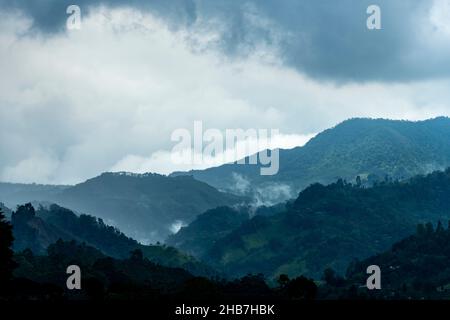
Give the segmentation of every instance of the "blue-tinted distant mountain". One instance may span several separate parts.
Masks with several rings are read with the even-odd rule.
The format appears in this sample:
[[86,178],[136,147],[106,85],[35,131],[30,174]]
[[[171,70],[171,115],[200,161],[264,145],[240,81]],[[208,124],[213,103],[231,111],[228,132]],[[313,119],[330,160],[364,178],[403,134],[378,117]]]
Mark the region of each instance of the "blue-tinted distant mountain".
[[61,192],[63,190],[71,186],[59,185],[52,185],[32,184],[10,183],[0,182],[0,202],[2,202],[7,206],[14,209],[17,205],[37,200],[47,199],[51,199]]
[[85,182],[64,190],[55,199],[57,203],[80,212],[87,212],[96,216],[102,218],[116,226],[126,233],[138,239],[146,239],[150,241],[163,240],[177,228],[194,220],[196,216],[209,209],[224,205],[233,205],[241,202],[242,198],[221,192],[205,183],[199,181],[187,176],[173,178],[155,174],[145,174],[141,175],[120,173],[104,173],[98,177],[90,179]]
[[[225,205],[234,205],[243,201],[243,198],[234,195],[221,192],[205,183],[188,176],[178,177],[171,177],[155,174],[106,173],[74,186],[66,187],[57,187],[42,186],[42,191],[37,184],[32,186],[9,184],[2,184],[4,193],[0,193],[0,200],[9,203],[20,200],[23,202],[44,201],[55,203],[81,213],[86,213],[104,219],[106,223],[116,226],[128,235],[141,241],[148,242],[162,241],[171,233],[177,230],[181,226],[190,222],[198,215],[209,209]],[[34,192],[29,192],[30,188]]]
[[386,175],[394,179],[403,179],[419,174],[425,174],[435,170],[442,170],[450,166],[450,119],[443,117],[423,121],[414,122],[378,119],[350,119],[317,135],[304,146],[286,150],[280,150],[280,169],[277,175],[269,176],[260,176],[258,165],[248,165],[228,164],[208,169],[173,173],[174,176],[188,174],[217,188],[238,193],[243,190],[242,183],[250,187],[245,190],[263,200],[279,200],[295,196],[299,191],[316,182],[327,184],[342,178],[353,182],[359,175],[364,183],[369,184],[375,180],[384,180]]

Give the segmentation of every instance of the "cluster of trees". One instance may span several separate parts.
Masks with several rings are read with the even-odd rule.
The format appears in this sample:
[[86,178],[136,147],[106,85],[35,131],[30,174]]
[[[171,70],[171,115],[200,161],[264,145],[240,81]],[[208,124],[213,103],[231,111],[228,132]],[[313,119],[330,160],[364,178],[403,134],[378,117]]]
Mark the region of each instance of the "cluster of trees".
[[[450,226],[445,228],[440,221],[435,226],[430,222],[423,224],[418,224],[416,233],[401,240],[392,245],[391,249],[361,261],[355,260],[348,267],[345,278],[337,275],[333,270],[329,269],[324,273],[324,284],[321,288],[320,294],[321,298],[366,298],[389,299],[450,299]],[[367,277],[366,268],[370,265],[380,266],[382,290],[368,291],[364,286]]]
[[2,288],[6,288],[6,283],[10,280],[12,276],[12,272],[15,266],[15,261],[14,263],[13,258],[12,243],[13,245],[12,227],[10,223],[6,221],[5,215],[0,209],[0,262],[0,293],[1,293]]

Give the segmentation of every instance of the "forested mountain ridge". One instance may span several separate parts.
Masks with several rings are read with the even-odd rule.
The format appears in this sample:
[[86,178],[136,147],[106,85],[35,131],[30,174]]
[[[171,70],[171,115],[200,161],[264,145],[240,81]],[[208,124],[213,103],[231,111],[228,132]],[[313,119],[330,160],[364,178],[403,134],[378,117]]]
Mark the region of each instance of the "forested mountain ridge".
[[[37,256],[28,250],[18,253],[14,256],[17,266],[12,281],[6,284],[6,291],[0,291],[0,299],[19,301],[24,300],[45,301],[90,300],[108,302],[115,302],[124,300],[154,302],[160,304],[168,302],[181,301],[185,303],[191,302],[214,303],[226,301],[252,301],[256,299],[280,301],[314,299],[317,293],[317,287],[313,281],[302,277],[284,281],[281,286],[270,288],[261,275],[248,275],[242,278],[229,281],[222,279],[210,279],[202,277],[196,277],[182,269],[165,267],[154,263],[145,258],[140,250],[134,250],[126,259],[118,259],[106,256],[96,249],[85,244],[80,244],[74,241],[66,242],[60,240],[48,247],[47,254]],[[77,264],[82,269],[81,290],[68,290],[66,286],[67,275],[66,270],[67,266]]]
[[14,239],[14,250],[18,252],[29,249],[37,255],[45,254],[49,246],[60,240],[69,241],[75,241],[95,247],[106,255],[119,259],[126,259],[132,251],[138,249],[142,251],[144,256],[153,262],[169,267],[181,267],[196,275],[212,276],[218,274],[206,265],[199,262],[194,258],[179,251],[174,248],[163,245],[141,245],[136,241],[126,236],[118,229],[105,224],[102,219],[83,214],[78,216],[70,210],[56,205],[51,205],[47,208],[40,206],[36,211],[30,203],[19,207],[12,215],[12,220]]
[[213,247],[215,243],[229,234],[254,216],[258,215],[265,216],[273,215],[285,211],[286,205],[284,202],[274,206],[268,207],[263,206],[255,208],[250,206],[242,206],[233,208],[224,206],[209,210],[197,217],[193,222],[186,226],[181,228],[177,233],[168,237],[166,243],[178,248],[184,252],[191,254],[200,259],[204,258],[204,255]]
[[0,182],[0,202],[2,202],[7,206],[13,209],[18,205],[37,200],[50,200],[62,191],[71,186],[60,185],[56,185],[32,184],[14,183]]
[[109,222],[118,227],[127,234],[138,240],[161,241],[168,235],[174,231],[170,230],[178,225],[190,223],[196,216],[209,209],[222,205],[233,205],[244,200],[233,195],[220,192],[207,184],[196,180],[191,177],[183,177],[171,178],[157,174],[145,174],[139,175],[123,173],[104,173],[104,174],[68,189],[59,194],[56,202],[71,209],[83,212],[88,212]]
[[16,203],[14,201],[19,199],[24,201],[15,204],[21,204],[37,200],[46,202],[55,203],[81,213],[88,213],[105,220],[108,224],[116,226],[129,236],[146,243],[161,241],[182,225],[190,222],[198,215],[209,209],[224,205],[234,205],[245,200],[241,197],[221,192],[203,182],[198,181],[190,177],[170,177],[154,174],[105,173],[99,176],[71,187],[47,186],[30,185],[2,184],[4,192],[0,192],[0,201]]
[[444,172],[435,172],[426,176],[419,176],[406,181],[383,182],[369,188],[350,184],[342,180],[326,186],[318,184],[312,185],[300,193],[295,202],[284,212],[269,216],[256,216],[214,243],[205,255],[205,260],[232,275],[239,275],[251,272],[261,272],[272,278],[283,273],[293,277],[302,274],[318,278],[324,269],[330,267],[340,272],[344,272],[349,262],[356,258],[364,258],[387,249],[390,245],[413,232],[417,223],[428,221],[446,220],[450,219],[450,168]]
[[[119,259],[110,257],[93,247],[73,241],[59,241],[49,246],[45,254],[36,255],[29,250],[17,253],[14,258],[18,266],[14,273],[19,289],[14,286],[8,292],[12,297],[16,296],[28,299],[51,300],[56,298],[63,299],[101,299],[108,293],[112,299],[152,299],[164,294],[173,292],[185,282],[194,277],[188,272],[179,268],[170,268],[156,264],[145,258],[140,250],[135,250],[126,258]],[[69,290],[65,287],[67,276],[66,267],[74,264],[79,266],[83,272],[82,285],[82,290]]]
[[353,182],[359,175],[363,183],[370,184],[374,181],[382,181],[386,175],[395,179],[404,179],[419,174],[425,174],[437,170],[442,170],[450,166],[450,118],[441,117],[433,119],[415,122],[391,120],[358,118],[347,120],[330,129],[323,131],[313,138],[304,146],[286,150],[280,150],[280,168],[278,174],[271,176],[260,176],[258,165],[249,165],[227,164],[217,167],[208,169],[174,173],[173,175],[189,174],[200,180],[218,188],[239,193],[241,189],[237,187],[240,181],[245,181],[251,186],[246,192],[255,193],[260,197],[265,197],[273,196],[273,191],[280,187],[290,188],[292,193],[286,192],[280,194],[280,200],[290,194],[294,197],[296,193],[313,183],[321,183],[328,184],[340,178]]
[[[354,296],[383,299],[450,299],[450,229],[439,221],[435,226],[431,223],[419,224],[415,233],[397,242],[388,250],[361,261],[354,261],[349,265],[345,278],[329,277],[327,284],[321,289],[325,299],[345,297],[352,291]],[[381,282],[381,290],[367,291],[364,287],[368,275],[366,270],[369,265],[375,265],[380,268]]]

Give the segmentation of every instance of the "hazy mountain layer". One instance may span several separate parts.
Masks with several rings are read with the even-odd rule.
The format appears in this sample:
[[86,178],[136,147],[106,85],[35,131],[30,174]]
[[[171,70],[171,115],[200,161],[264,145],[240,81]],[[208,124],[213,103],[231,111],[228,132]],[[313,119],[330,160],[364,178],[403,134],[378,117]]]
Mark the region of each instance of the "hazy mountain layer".
[[324,131],[309,141],[305,146],[287,150],[280,150],[280,169],[277,175],[261,177],[258,165],[249,165],[227,164],[219,167],[192,171],[186,173],[178,172],[173,175],[188,174],[217,188],[238,193],[251,194],[261,203],[272,203],[295,196],[302,189],[313,183],[330,183],[340,178],[353,182],[359,174],[363,183],[368,184],[377,180],[384,180],[386,174],[395,179],[409,178],[417,174],[425,174],[435,170],[442,170],[450,166],[450,119],[442,117],[425,121],[414,122],[377,119],[353,119],[345,121],[333,128]]
[[276,214],[285,210],[286,204],[282,203],[275,206],[269,207],[264,206],[256,208],[245,206],[235,208],[225,207],[220,207],[209,210],[199,216],[191,223],[187,226],[181,228],[179,232],[170,236],[166,241],[167,244],[172,245],[187,253],[191,254],[199,258],[203,258],[219,239],[220,240],[254,216],[258,215],[267,216]]
[[153,262],[170,267],[182,267],[194,274],[211,276],[218,274],[209,267],[190,256],[184,254],[174,248],[160,245],[145,246],[126,236],[117,229],[107,225],[100,219],[87,215],[78,216],[69,210],[52,204],[49,208],[40,207],[36,212],[32,205],[28,204],[20,207],[12,215],[13,232],[15,240],[13,249],[17,252],[28,249],[37,254],[45,254],[49,246],[59,240],[70,241],[74,240],[81,243],[85,243],[96,248],[105,254],[114,258],[123,259],[130,256],[130,252],[139,249],[143,252],[144,256]]
[[221,192],[203,182],[198,181],[190,177],[167,177],[162,175],[150,174],[105,173],[99,176],[74,186],[69,187],[29,185],[1,184],[0,201],[12,204],[21,199],[20,203],[31,202],[35,200],[52,202],[79,212],[91,214],[104,219],[108,224],[116,226],[129,236],[144,242],[153,242],[163,240],[170,234],[178,230],[181,226],[190,222],[198,215],[207,210],[222,205],[233,205],[241,202],[242,198]]

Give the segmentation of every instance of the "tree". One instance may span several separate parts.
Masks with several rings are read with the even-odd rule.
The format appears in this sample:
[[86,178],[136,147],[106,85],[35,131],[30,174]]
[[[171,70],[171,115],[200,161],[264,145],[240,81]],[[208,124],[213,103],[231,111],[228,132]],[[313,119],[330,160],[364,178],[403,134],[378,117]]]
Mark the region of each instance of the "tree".
[[138,249],[136,249],[130,252],[130,259],[133,261],[143,261],[143,254],[142,250]]
[[291,299],[300,300],[314,300],[316,297],[318,289],[316,284],[311,280],[303,276],[300,276],[290,281],[287,287],[287,291],[288,295]]
[[334,285],[335,284],[336,274],[334,270],[330,268],[328,268],[324,270],[322,279],[326,282],[326,284],[330,285]]
[[425,226],[427,236],[428,235],[430,235],[434,233],[434,228],[432,223],[431,222],[427,222]]
[[335,271],[331,268],[328,268],[324,270],[322,278],[326,283],[328,285],[332,286],[336,286],[336,287],[345,285],[345,279],[337,275]]
[[436,233],[441,234],[445,231],[441,222],[442,221],[438,221],[438,223],[436,229]]
[[12,232],[12,227],[10,223],[6,221],[6,219],[2,211],[0,209],[0,272],[0,287],[2,287],[2,284],[6,282],[12,278],[12,273],[16,265],[13,259],[13,252],[11,248],[14,240]]
[[[426,234],[426,230],[424,224],[418,224],[417,227],[416,232],[418,236],[424,236]],[[450,222],[449,220],[449,224],[450,226]]]
[[280,274],[277,280],[277,281],[280,287],[283,288],[289,283],[289,279],[288,275],[284,274]]
[[358,175],[356,178],[356,183],[357,187],[361,187],[362,185],[362,181],[360,176]]
[[35,210],[33,206],[29,203],[19,206],[18,206],[16,211],[12,213],[11,222],[14,228],[14,235],[16,236],[16,240],[14,243],[14,251],[20,251],[24,250],[28,248],[35,252],[39,252],[39,243],[35,240],[37,240],[37,230],[29,223],[35,219]]

